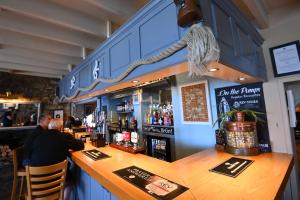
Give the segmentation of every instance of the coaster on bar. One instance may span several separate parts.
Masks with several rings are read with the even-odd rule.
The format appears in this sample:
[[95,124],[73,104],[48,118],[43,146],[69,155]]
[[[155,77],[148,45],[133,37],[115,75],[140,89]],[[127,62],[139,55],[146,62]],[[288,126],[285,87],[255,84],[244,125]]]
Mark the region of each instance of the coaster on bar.
[[105,158],[109,158],[110,156],[99,151],[95,149],[91,149],[91,150],[82,151],[85,155],[93,159],[94,160],[100,160]]
[[157,199],[165,200],[172,199],[176,197],[184,192],[190,188],[186,187],[166,179],[147,171],[135,166],[131,166],[126,168],[125,168],[112,172],[114,173],[137,187]]
[[253,160],[249,160],[240,158],[233,157],[229,159],[220,164],[213,168],[209,170],[209,171],[221,174],[235,178],[249,166],[254,162]]

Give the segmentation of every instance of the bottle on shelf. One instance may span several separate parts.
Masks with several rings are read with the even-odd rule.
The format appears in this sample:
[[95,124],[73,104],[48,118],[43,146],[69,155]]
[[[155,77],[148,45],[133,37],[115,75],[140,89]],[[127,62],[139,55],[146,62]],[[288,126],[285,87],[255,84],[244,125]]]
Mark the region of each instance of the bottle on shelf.
[[120,116],[119,115],[118,123],[118,127],[120,132],[122,132],[122,120]]

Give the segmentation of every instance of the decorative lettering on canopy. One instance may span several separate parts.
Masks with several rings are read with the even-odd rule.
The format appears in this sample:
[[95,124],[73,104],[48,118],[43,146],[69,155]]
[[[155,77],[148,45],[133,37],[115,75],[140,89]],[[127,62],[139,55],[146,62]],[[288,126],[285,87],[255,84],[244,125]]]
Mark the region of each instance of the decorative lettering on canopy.
[[102,66],[102,62],[98,60],[95,60],[95,61],[92,73],[93,73],[93,79],[96,80],[97,79],[99,75],[100,67]]
[[75,75],[74,77],[73,75],[70,81],[71,86],[70,84],[70,90],[72,90],[74,88],[76,81]]

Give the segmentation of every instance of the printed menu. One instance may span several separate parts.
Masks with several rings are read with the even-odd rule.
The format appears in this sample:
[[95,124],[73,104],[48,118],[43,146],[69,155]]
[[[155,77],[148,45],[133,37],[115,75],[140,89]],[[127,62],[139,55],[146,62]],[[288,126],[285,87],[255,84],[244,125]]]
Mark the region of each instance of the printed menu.
[[124,168],[113,172],[116,174],[127,181],[146,192],[156,198],[159,199],[163,200],[172,199],[186,191],[188,188],[179,184],[178,184],[166,179],[147,171],[135,166],[131,166],[126,168]]
[[93,159],[94,160],[100,160],[105,158],[109,158],[110,156],[99,151],[95,149],[91,149],[91,150],[82,151],[85,155]]

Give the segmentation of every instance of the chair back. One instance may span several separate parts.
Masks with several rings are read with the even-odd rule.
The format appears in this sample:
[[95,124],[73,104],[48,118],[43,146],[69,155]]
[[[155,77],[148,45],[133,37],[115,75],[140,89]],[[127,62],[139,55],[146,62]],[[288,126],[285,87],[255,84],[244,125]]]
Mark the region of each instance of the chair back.
[[21,161],[23,157],[23,153],[24,149],[22,145],[21,147],[18,147],[12,150],[13,169],[13,182],[11,194],[11,200],[15,200],[16,198],[17,189],[18,183],[18,177],[22,177],[21,180],[21,184],[19,189],[20,191],[19,198],[17,199],[20,199],[23,191],[23,185],[24,177],[26,176],[25,169],[22,165],[21,163],[22,163]]
[[24,149],[22,145],[21,147],[16,148],[12,150],[12,155],[13,165],[13,169],[14,175],[18,176],[17,175],[17,173],[20,168],[22,168],[22,162],[21,162],[23,157],[23,153]]
[[26,166],[26,176],[27,182],[28,198],[29,200],[34,199],[48,200],[53,199],[58,199],[63,200],[64,191],[67,169],[67,160],[63,161],[54,165],[44,166],[38,167]]

